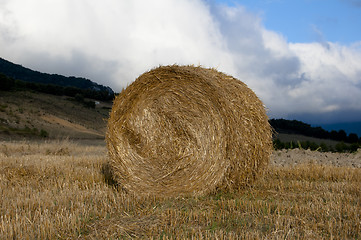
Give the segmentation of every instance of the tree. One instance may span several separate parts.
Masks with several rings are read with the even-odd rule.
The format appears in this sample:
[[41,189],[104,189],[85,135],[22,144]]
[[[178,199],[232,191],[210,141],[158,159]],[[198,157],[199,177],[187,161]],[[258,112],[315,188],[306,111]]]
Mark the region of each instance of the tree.
[[338,140],[341,141],[347,141],[347,135],[345,131],[343,130],[339,130],[337,134],[338,136]]
[[337,131],[333,130],[330,132],[330,138],[333,140],[338,140],[338,135]]
[[329,151],[329,147],[324,143],[322,142],[320,145],[322,151],[325,152]]
[[84,101],[84,106],[88,107],[89,108],[95,108],[96,106],[95,102],[93,101]]
[[76,96],[74,97],[77,102],[83,103],[84,101],[84,96],[83,95],[78,93],[79,94],[74,95]]
[[347,140],[349,143],[357,143],[358,141],[358,135],[354,133],[350,133]]
[[341,142],[337,144],[336,143],[335,148],[337,152],[344,152],[348,150],[348,149],[347,145],[343,142]]
[[13,89],[15,85],[15,83],[14,79],[10,78],[9,78],[5,75],[0,73],[0,90],[8,91]]
[[350,152],[355,152],[359,149],[357,148],[360,148],[360,145],[357,143],[352,143],[349,148],[350,150]]

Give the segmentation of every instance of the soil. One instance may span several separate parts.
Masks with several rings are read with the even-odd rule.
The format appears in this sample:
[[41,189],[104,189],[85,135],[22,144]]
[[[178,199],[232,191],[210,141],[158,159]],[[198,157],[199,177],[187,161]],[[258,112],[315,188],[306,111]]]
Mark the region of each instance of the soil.
[[272,154],[270,164],[276,166],[292,166],[302,164],[307,164],[312,163],[322,165],[344,166],[347,167],[361,168],[361,149],[354,153],[340,153],[322,152],[300,149],[293,149],[291,150],[282,150],[276,151]]

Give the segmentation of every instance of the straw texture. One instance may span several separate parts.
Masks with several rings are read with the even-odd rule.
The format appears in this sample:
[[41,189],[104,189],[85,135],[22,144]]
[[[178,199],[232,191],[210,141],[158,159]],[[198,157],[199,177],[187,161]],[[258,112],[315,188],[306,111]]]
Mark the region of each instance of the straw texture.
[[214,70],[200,67],[172,65],[159,67],[143,74],[117,96],[114,102],[108,123],[106,139],[109,153],[109,172],[113,180],[123,189],[129,192],[142,195],[154,195],[173,196],[190,194],[195,195],[202,195],[218,189],[234,190],[252,182],[267,164],[272,150],[271,131],[263,104],[252,91],[242,82],[232,77]]

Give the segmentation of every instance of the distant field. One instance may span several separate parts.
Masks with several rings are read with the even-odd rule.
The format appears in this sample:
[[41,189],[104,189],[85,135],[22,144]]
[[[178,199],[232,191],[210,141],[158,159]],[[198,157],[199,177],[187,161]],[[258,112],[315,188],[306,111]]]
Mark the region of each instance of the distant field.
[[340,142],[336,141],[327,139],[323,139],[305,136],[303,135],[293,134],[279,133],[275,136],[283,142],[291,142],[291,141],[295,143],[305,141],[313,142],[318,144],[324,143],[328,146],[335,146],[335,145]]
[[107,160],[107,152],[103,141],[88,141],[79,143],[70,141],[30,142],[0,142],[0,233],[1,239],[106,239],[129,238],[182,239],[361,239],[361,168],[327,166],[311,163],[288,166],[272,165],[254,185],[234,193],[216,193],[202,197],[159,198],[155,197],[142,198],[119,192],[104,182],[101,172],[102,164]]

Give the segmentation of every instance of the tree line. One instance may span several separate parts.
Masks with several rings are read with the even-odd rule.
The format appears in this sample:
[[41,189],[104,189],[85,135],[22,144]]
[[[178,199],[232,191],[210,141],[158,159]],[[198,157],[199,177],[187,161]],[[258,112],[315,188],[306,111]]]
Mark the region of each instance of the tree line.
[[62,96],[77,97],[77,99],[86,98],[102,101],[111,101],[114,97],[114,93],[112,94],[107,90],[92,89],[86,88],[88,89],[79,88],[72,86],[61,86],[53,84],[49,84],[30,82],[20,80],[16,80],[1,73],[0,74],[0,90],[5,91],[28,90],[55,95]]
[[106,91],[110,95],[114,95],[113,90],[109,87],[104,86],[91,81],[91,80],[85,78],[72,76],[70,77],[66,77],[61,75],[44,73],[32,70],[22,66],[18,64],[13,63],[4,59],[0,58],[0,73],[4,74],[10,78],[28,82],[66,87],[73,87],[81,89],[88,89],[105,93]]
[[336,130],[329,131],[325,130],[321,127],[313,127],[309,124],[296,120],[274,119],[270,119],[269,122],[276,132],[283,133],[299,134],[301,135],[318,138],[323,139],[329,139],[341,142],[353,144],[351,143],[357,143],[361,144],[361,137],[359,138],[357,134],[353,133],[348,134],[344,130],[334,131]]

